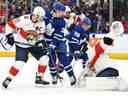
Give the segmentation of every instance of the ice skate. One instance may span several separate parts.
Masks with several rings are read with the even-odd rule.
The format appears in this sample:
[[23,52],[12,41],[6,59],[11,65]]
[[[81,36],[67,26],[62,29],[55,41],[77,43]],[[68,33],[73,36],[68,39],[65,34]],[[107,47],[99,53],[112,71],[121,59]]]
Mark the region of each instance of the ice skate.
[[57,84],[58,77],[57,76],[53,76],[55,77],[52,77],[52,84],[55,85]]
[[40,75],[36,74],[36,77],[35,84],[39,85],[38,84],[44,85],[48,85],[51,84],[47,81],[42,79],[42,77]]
[[5,77],[7,78],[3,81],[2,85],[4,88],[8,88],[8,86],[12,80],[13,79],[9,77]]
[[71,76],[70,79],[70,85],[72,86],[76,84],[76,77],[75,76]]

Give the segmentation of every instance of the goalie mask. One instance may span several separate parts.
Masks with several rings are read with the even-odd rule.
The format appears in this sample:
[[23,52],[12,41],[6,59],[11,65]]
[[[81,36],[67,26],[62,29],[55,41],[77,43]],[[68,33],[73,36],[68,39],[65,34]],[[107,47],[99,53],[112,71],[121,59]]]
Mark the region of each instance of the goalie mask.
[[117,38],[117,36],[121,36],[123,34],[124,30],[123,24],[119,21],[114,21],[110,27],[110,33],[116,36]]

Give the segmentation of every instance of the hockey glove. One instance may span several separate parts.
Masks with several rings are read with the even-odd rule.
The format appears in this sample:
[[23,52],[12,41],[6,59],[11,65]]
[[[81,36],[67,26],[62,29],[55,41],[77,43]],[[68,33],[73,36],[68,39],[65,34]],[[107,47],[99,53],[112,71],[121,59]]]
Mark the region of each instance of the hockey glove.
[[88,50],[87,43],[86,42],[82,44],[81,51],[84,53]]
[[75,24],[71,24],[69,28],[68,29],[69,32],[73,31],[75,27]]
[[41,40],[37,42],[36,43],[35,45],[39,47],[46,48],[48,48],[48,45],[46,41],[45,40]]
[[62,33],[63,31],[65,38],[68,34],[69,36],[69,32],[66,28],[62,28]]
[[7,42],[8,44],[12,46],[13,46],[14,42],[14,38],[12,33],[11,33],[7,35],[6,34]]

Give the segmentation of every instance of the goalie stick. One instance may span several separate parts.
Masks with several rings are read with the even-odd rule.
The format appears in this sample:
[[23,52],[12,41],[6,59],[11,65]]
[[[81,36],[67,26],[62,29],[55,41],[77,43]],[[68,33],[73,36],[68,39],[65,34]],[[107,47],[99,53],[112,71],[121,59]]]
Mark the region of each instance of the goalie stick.
[[96,76],[96,73],[89,68],[87,64],[87,66],[85,68],[80,74],[78,78],[77,86],[79,87],[84,86],[86,86],[86,77],[89,77]]

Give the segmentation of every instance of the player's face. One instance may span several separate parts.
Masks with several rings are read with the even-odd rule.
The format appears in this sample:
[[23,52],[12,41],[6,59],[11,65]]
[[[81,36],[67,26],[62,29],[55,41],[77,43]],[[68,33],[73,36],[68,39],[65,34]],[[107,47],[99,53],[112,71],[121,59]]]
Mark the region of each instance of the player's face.
[[64,12],[60,11],[54,11],[53,16],[56,17],[62,17],[66,14]]
[[32,22],[36,23],[38,20],[38,16],[34,15],[32,15]]
[[66,18],[70,18],[70,12],[66,12],[65,15]]

